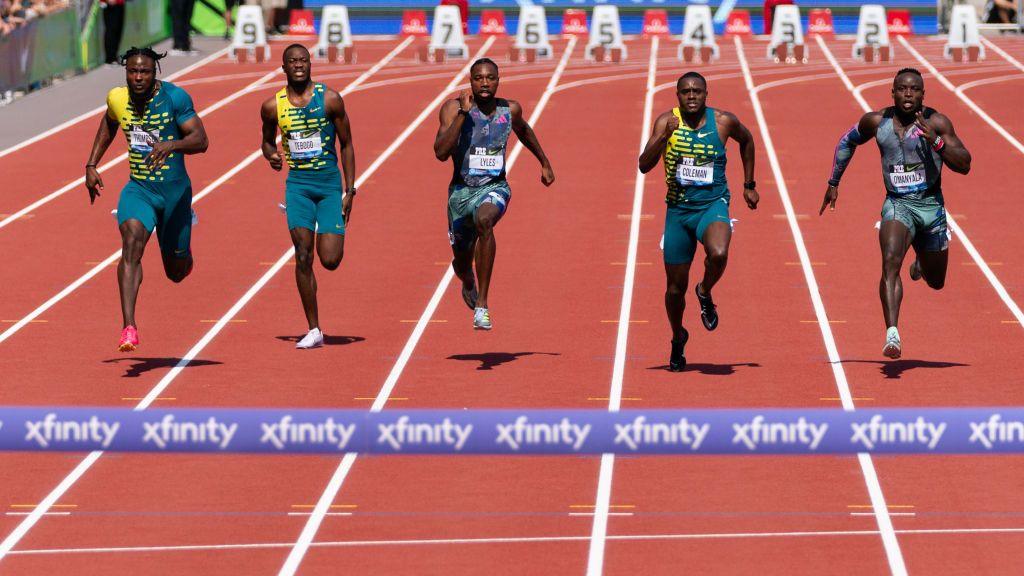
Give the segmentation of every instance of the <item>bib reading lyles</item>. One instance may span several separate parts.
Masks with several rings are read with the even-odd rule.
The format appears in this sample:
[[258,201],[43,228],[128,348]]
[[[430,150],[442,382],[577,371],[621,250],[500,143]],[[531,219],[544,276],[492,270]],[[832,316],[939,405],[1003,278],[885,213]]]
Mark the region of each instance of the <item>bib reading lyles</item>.
[[496,173],[500,172],[504,166],[504,159],[503,155],[487,155],[471,154],[469,157],[469,167],[471,170],[492,171]]
[[152,151],[152,145],[159,140],[159,132],[155,130],[151,131],[146,131],[142,125],[132,125],[129,134],[129,146],[133,151],[141,153],[148,153]]
[[677,165],[677,178],[680,184],[684,186],[701,185],[709,185],[713,183],[713,163],[709,163],[704,165],[696,165],[695,158],[689,157],[679,157]]
[[308,130],[306,131],[295,131],[289,133],[288,144],[292,158],[299,160],[306,160],[319,157],[323,153],[323,148],[320,130]]
[[923,164],[910,165],[896,164],[891,166],[889,174],[890,181],[898,194],[905,194],[918,191],[927,187],[927,180],[925,170]]

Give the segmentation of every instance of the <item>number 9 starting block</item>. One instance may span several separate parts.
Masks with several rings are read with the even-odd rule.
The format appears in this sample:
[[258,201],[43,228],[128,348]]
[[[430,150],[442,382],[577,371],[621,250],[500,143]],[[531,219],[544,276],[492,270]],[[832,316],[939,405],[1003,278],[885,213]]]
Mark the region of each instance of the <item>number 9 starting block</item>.
[[269,60],[271,55],[270,49],[266,39],[266,32],[261,7],[257,5],[244,5],[238,7],[234,36],[232,41],[230,53],[233,58],[239,62],[245,62],[250,54],[258,62]]
[[328,5],[323,8],[319,38],[315,49],[317,56],[331,62],[337,62],[340,58],[346,63],[352,63],[356,61],[347,7],[339,5]]

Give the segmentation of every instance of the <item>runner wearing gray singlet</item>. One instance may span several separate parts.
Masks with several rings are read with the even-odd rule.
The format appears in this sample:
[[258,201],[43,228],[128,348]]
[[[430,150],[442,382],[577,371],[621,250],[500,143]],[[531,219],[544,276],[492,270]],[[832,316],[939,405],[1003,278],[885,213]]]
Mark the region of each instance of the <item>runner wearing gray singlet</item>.
[[856,125],[843,135],[836,148],[833,166],[820,215],[828,208],[835,209],[840,180],[857,147],[874,137],[879,148],[886,196],[882,209],[879,236],[883,268],[879,290],[887,329],[883,355],[896,360],[902,353],[902,344],[897,327],[903,290],[900,273],[906,252],[912,245],[917,257],[908,270],[912,281],[924,278],[928,286],[939,291],[944,285],[948,261],[948,240],[946,216],[941,188],[941,169],[944,164],[957,173],[968,174],[972,157],[956,134],[950,119],[934,110],[923,106],[924,84],[920,71],[907,67],[896,74],[892,90],[894,106],[865,114]]

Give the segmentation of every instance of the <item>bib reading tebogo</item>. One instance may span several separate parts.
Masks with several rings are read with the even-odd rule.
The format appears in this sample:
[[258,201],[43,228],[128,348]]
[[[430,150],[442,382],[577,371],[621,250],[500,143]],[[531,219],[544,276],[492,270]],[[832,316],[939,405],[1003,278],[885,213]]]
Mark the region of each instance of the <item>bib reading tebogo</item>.
[[289,148],[292,158],[299,160],[306,160],[318,157],[322,154],[323,150],[321,135],[319,130],[312,131],[298,131],[290,133],[288,141]]

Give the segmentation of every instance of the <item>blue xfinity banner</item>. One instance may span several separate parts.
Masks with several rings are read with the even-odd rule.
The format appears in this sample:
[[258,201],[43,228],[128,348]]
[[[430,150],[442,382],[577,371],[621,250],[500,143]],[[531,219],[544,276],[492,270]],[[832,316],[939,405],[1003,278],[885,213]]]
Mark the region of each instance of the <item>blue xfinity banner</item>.
[[852,454],[861,452],[898,454],[1005,453],[1024,452],[1024,408],[829,410],[632,410],[616,412],[589,410],[420,410],[372,412],[351,410],[257,410],[193,409],[139,411],[103,408],[0,408],[0,451],[87,451],[311,454],[315,453],[556,455],[609,453],[639,455],[723,454]]

